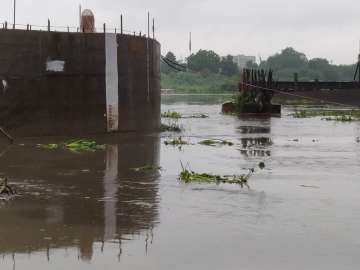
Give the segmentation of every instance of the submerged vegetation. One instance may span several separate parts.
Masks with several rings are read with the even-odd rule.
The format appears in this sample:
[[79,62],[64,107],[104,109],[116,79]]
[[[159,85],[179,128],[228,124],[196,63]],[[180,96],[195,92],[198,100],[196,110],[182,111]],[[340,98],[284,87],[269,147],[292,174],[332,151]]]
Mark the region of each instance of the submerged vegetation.
[[208,139],[206,140],[201,141],[198,143],[202,145],[213,146],[219,146],[223,145],[232,146],[235,144],[229,141],[217,139]]
[[323,117],[321,118],[322,120],[333,121],[346,122],[355,121],[359,121],[360,119],[360,109],[354,109],[352,110],[299,110],[292,114],[293,117],[298,118],[304,118]]
[[177,122],[172,122],[174,123],[170,123],[166,124],[162,123],[160,128],[161,132],[182,132],[183,129],[179,125]]
[[165,118],[178,119],[182,117],[182,115],[180,113],[171,111],[168,111],[163,113],[162,112],[161,117]]
[[184,145],[188,145],[189,143],[187,141],[183,140],[184,139],[180,136],[181,137],[173,138],[175,139],[165,140],[164,143],[165,145],[180,146]]
[[43,144],[37,145],[41,148],[51,150],[65,149],[74,152],[78,153],[79,152],[94,152],[98,150],[105,150],[105,145],[100,145],[98,144],[94,141],[83,139],[76,139],[78,140],[73,140],[69,141],[59,144]]
[[158,171],[162,170],[162,167],[158,166],[146,165],[146,166],[134,168],[130,168],[131,171],[138,172],[145,172]]
[[181,113],[173,111],[166,111],[168,112],[163,112],[161,115],[162,118],[176,119],[177,120],[181,118],[185,119],[194,118],[209,118],[209,115],[201,113],[198,113],[187,116],[181,114]]

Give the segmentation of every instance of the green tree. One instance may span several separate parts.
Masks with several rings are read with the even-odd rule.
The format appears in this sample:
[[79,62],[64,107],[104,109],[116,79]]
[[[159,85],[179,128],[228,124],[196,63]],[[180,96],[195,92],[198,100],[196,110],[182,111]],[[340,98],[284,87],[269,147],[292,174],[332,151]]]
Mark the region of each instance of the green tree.
[[229,55],[225,57],[222,57],[220,64],[221,75],[222,74],[226,76],[231,76],[235,75],[239,73],[239,70],[237,65],[233,60],[233,56]]
[[290,47],[285,49],[279,54],[275,54],[274,56],[270,56],[266,62],[267,67],[272,69],[276,71],[283,69],[292,69],[296,70],[304,68],[306,68],[308,63],[308,60],[305,54],[298,52],[292,48]]
[[191,70],[201,72],[207,73],[208,72],[214,73],[218,73],[220,68],[220,56],[213,51],[209,50],[199,50],[196,54],[192,54],[192,55],[188,57],[188,66]]
[[[163,61],[161,61],[161,72],[167,74],[171,73],[172,72],[176,72],[176,70],[171,67]],[[170,51],[165,55],[165,58],[169,60],[169,62],[171,62],[178,63],[178,62],[176,58],[175,54]]]

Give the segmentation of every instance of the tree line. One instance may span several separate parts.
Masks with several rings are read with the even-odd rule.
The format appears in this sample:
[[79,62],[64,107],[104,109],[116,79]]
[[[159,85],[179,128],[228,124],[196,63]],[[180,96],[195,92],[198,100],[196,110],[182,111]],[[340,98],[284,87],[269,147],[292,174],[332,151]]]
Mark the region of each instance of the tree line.
[[[294,76],[294,72],[298,74],[298,79],[304,81],[318,80],[323,81],[348,81],[353,80],[356,64],[350,65],[335,65],[331,63],[326,59],[322,58],[318,58],[308,59],[305,54],[297,51],[293,48],[289,47],[276,54],[271,56],[266,60],[260,61],[260,64],[249,62],[247,64],[247,68],[258,68],[267,70],[271,68],[274,72],[274,80],[293,80]],[[220,56],[211,50],[199,50],[198,52],[189,56],[186,60],[187,66],[190,71],[204,75],[219,74],[229,77],[239,75],[240,71],[237,65],[233,61],[233,56],[229,55],[224,57]],[[170,67],[163,63],[162,62],[161,69],[162,73],[168,74],[173,72],[177,72]],[[174,62],[180,63],[172,52],[168,52],[166,56],[169,59]]]

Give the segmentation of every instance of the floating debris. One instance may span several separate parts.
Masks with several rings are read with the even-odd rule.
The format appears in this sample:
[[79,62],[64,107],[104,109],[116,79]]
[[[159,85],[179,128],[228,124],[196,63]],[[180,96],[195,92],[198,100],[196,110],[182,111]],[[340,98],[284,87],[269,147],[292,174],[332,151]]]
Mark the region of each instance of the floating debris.
[[106,146],[104,145],[100,145],[98,144],[94,141],[83,139],[76,139],[78,140],[73,140],[69,141],[59,144],[41,144],[37,146],[44,149],[52,150],[65,149],[74,152],[78,153],[79,152],[94,152],[98,150],[105,150]]
[[175,138],[171,140],[165,140],[164,143],[166,145],[179,146],[183,145],[187,145],[189,144],[188,142],[183,140],[181,136],[176,138]]
[[251,176],[254,172],[256,170],[252,169],[249,169],[249,174],[245,175],[221,176],[207,173],[197,173],[186,168],[181,163],[182,169],[182,170],[179,176],[179,179],[185,183],[191,183],[195,182],[198,183],[220,184],[235,184],[239,185],[243,188],[245,186],[249,188],[248,183],[248,181]]
[[196,114],[193,114],[189,116],[185,116],[181,118],[189,118],[198,119],[202,119],[209,118],[209,115],[200,113]]
[[355,120],[352,116],[348,115],[349,116],[345,115],[341,115],[343,116],[330,117],[322,118],[322,120],[331,121],[347,122],[351,122]]
[[185,119],[189,119],[191,118],[196,119],[200,119],[209,118],[209,115],[201,113],[196,113],[191,115],[185,116],[187,115],[181,115],[183,114],[173,111],[166,111],[168,112],[163,112],[161,115],[162,118],[177,119],[181,119],[179,118]]
[[356,121],[360,120],[360,109],[355,109],[357,110],[299,110],[292,114],[293,117],[298,118],[305,118],[322,117],[321,120],[332,121],[347,122]]
[[182,115],[180,113],[172,111],[168,111],[163,113],[162,112],[161,117],[165,118],[176,119],[182,118]]
[[160,128],[161,132],[182,132],[183,130],[177,123],[173,123],[167,124],[162,123]]
[[265,167],[265,163],[264,162],[260,162],[258,165],[258,166],[262,171]]
[[162,167],[158,166],[146,165],[146,166],[134,168],[130,168],[131,171],[138,172],[144,172],[157,171],[161,171],[162,169]]
[[55,150],[60,148],[60,145],[58,144],[41,144],[37,146],[44,149],[52,150]]
[[[0,200],[6,200],[10,197],[8,196],[16,195],[16,191],[8,184],[8,178],[4,177],[0,177]],[[4,197],[5,196],[7,197]]]
[[317,186],[301,185],[300,186],[300,187],[307,188],[319,189],[319,187]]
[[206,140],[200,141],[199,144],[209,146],[218,146],[223,145],[232,146],[235,144],[229,141],[217,139],[208,139]]

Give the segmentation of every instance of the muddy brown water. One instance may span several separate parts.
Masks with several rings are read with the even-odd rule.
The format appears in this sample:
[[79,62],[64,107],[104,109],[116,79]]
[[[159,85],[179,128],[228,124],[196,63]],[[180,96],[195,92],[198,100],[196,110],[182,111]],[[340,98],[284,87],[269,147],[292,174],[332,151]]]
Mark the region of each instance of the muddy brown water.
[[[195,113],[207,113],[211,118],[179,120],[185,129],[184,139],[194,144],[178,148],[162,144],[169,134],[146,134],[96,137],[97,142],[108,144],[105,151],[77,154],[62,150],[50,151],[36,147],[37,143],[61,142],[67,138],[23,139],[13,146],[1,145],[0,174],[7,177],[22,195],[9,202],[0,204],[0,269],[75,269],[298,269],[358,269],[360,262],[358,254],[360,247],[360,145],[356,140],[360,135],[360,122],[336,123],[313,119],[294,119],[289,115],[295,108],[285,106],[282,118],[260,119],[241,119],[220,114],[220,97],[212,98],[170,97],[163,100],[163,111],[172,110],[188,115]],[[181,167],[180,160],[196,171],[220,174],[242,174],[262,161],[267,165],[263,171],[258,170],[250,180],[250,190],[229,185],[183,184],[177,180]],[[212,147],[195,144],[205,138],[217,138],[232,141],[234,146]],[[146,165],[161,166],[163,171],[135,172],[129,169]]]

